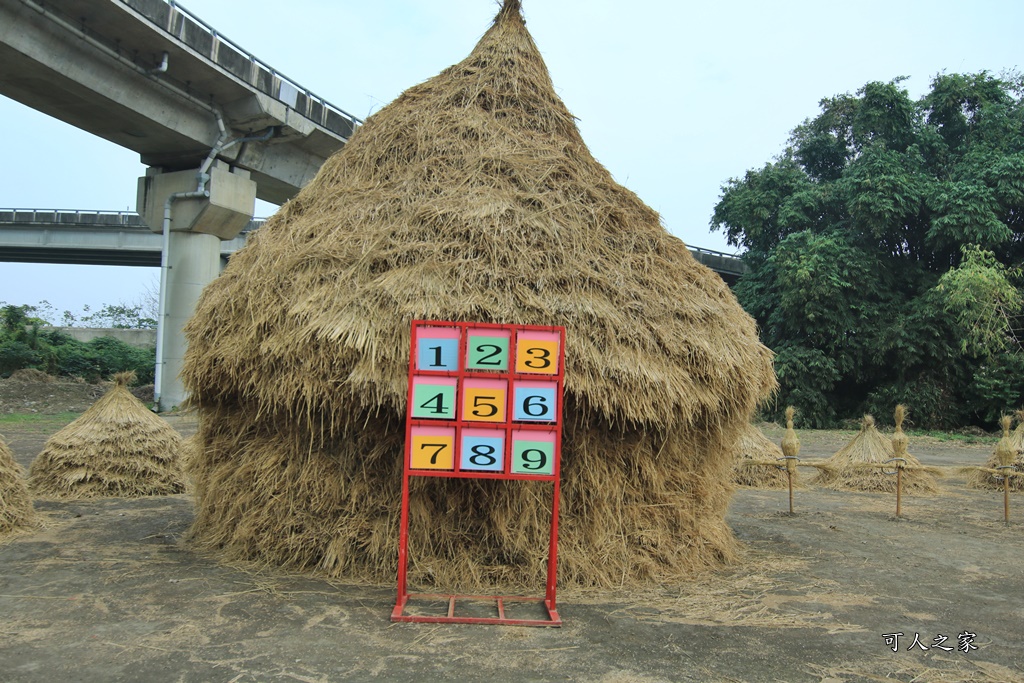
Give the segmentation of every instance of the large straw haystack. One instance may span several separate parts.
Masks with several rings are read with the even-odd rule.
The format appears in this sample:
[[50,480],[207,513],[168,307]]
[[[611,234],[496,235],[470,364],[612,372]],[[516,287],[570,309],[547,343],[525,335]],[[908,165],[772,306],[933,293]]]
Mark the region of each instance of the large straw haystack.
[[78,418],[52,436],[31,465],[29,484],[34,494],[59,498],[134,497],[180,493],[184,490],[183,474],[179,458],[182,439],[172,427],[151,412],[129,392],[127,385],[134,377],[134,373],[121,373],[115,376],[115,385]]
[[[896,471],[895,463],[885,470],[872,466],[884,463],[896,456],[893,442],[880,434],[876,428],[873,416],[865,414],[860,432],[844,447],[824,462],[825,467],[819,470],[815,480],[816,484],[829,488],[868,491],[895,492],[897,483],[896,475],[885,473]],[[902,485],[905,492],[934,492],[939,490],[933,473],[923,470],[919,460],[905,451],[905,444],[899,456],[906,461],[903,467],[908,468],[902,475]]]
[[[395,577],[410,325],[414,318],[566,326],[567,334],[559,578],[583,586],[632,583],[677,576],[732,558],[736,544],[724,522],[733,443],[756,405],[775,387],[770,352],[759,343],[754,324],[719,277],[693,260],[685,245],[662,228],[657,214],[621,185],[590,155],[567,108],[560,102],[515,0],[506,0],[493,24],[467,59],[405,93],[371,117],[301,193],[267,222],[205,291],[186,330],[189,345],[182,376],[200,415],[200,448],[193,466],[197,507],[193,542],[232,558],[248,558],[347,577],[391,582]],[[415,478],[411,496],[409,580],[446,586],[535,583],[544,577],[550,484]]]
[[[754,424],[747,424],[736,443],[733,482],[739,485],[756,488],[789,488],[782,449],[767,438]],[[759,462],[774,461],[778,464],[746,464],[752,461]]]
[[[1016,471],[1024,472],[1024,415],[1024,411],[1017,411],[1017,418],[1020,423],[1015,430],[1011,433],[1012,419],[1009,415],[1003,415],[1000,420],[1002,435],[984,466],[988,470],[994,470],[1001,466],[1012,465],[1016,467]],[[973,488],[996,489],[1002,490],[1004,486],[1003,477],[990,471],[972,470],[967,477],[967,484]],[[1024,490],[1024,477],[1011,477],[1008,482],[1008,489],[1015,491]]]
[[33,509],[22,467],[15,461],[13,453],[3,440],[0,440],[0,534],[4,534],[19,528],[32,526],[34,518]]

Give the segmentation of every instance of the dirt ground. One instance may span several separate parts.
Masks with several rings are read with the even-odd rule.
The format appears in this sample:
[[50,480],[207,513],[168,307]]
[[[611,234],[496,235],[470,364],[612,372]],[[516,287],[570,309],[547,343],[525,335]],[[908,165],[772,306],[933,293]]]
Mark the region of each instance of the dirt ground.
[[[223,565],[191,551],[180,541],[193,515],[188,495],[136,500],[105,499],[92,502],[36,502],[44,526],[0,541],[0,681],[35,682],[163,681],[241,683],[276,680],[313,682],[378,679],[400,681],[455,680],[590,681],[617,683],[668,681],[810,681],[833,683],[860,681],[1024,681],[1024,507],[1020,494],[1013,494],[1010,526],[1004,526],[1001,493],[966,489],[962,475],[944,479],[940,494],[906,496],[901,520],[894,519],[895,496],[806,489],[796,491],[794,516],[787,513],[787,491],[738,490],[727,519],[747,549],[743,564],[689,582],[641,592],[559,590],[560,629],[461,625],[393,624],[389,619],[396,587],[351,585],[272,570]],[[0,422],[0,432],[26,468],[49,436],[74,416],[66,414]],[[930,466],[980,464],[992,450],[992,443],[964,444],[912,436],[909,451]],[[803,458],[827,457],[847,441],[853,432],[800,432]],[[190,418],[172,417],[169,421],[185,435],[195,430]],[[782,431],[768,427],[766,433],[777,442]]]
[[[50,415],[68,412],[82,413],[110,388],[110,383],[93,384],[49,376],[33,370],[21,370],[8,379],[0,380],[0,415],[9,414],[32,415]],[[144,402],[153,402],[153,385],[131,387],[131,393]]]

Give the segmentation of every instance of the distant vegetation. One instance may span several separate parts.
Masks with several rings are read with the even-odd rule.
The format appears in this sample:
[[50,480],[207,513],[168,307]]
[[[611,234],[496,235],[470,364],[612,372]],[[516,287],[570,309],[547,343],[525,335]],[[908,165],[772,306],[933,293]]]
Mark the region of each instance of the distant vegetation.
[[[39,316],[47,314],[46,306],[12,305],[0,302],[0,376],[5,378],[17,370],[28,368],[36,369],[52,375],[79,378],[92,382],[105,379],[118,372],[129,370],[136,372],[138,384],[153,383],[155,360],[155,349],[140,349],[109,337],[100,337],[87,342],[79,342],[63,332],[41,329],[52,324],[53,320]],[[105,307],[82,321],[92,327],[142,328],[155,326],[155,321],[142,315],[142,307],[118,305]]]
[[767,415],[778,420],[785,405],[796,405],[802,427],[829,427],[870,412],[886,424],[897,403],[908,404],[916,427],[945,429],[973,424],[992,430],[1000,414],[1020,407],[1024,401],[1024,275],[1019,267],[1024,261],[1024,77],[1014,72],[999,77],[983,72],[976,74],[939,74],[924,97],[913,101],[899,79],[869,83],[855,93],[823,98],[819,115],[795,127],[785,151],[763,167],[726,182],[711,225],[725,232],[731,244],[747,248],[743,258],[751,270],[734,289],[741,304],[760,324],[762,341],[776,352],[775,367],[782,388]]

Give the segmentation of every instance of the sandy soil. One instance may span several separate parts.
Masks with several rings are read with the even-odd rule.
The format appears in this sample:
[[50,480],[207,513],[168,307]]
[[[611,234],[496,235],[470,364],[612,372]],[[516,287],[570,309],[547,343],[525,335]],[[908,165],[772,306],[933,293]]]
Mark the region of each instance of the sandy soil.
[[[641,592],[559,590],[562,629],[390,623],[395,586],[354,586],[267,569],[219,565],[214,558],[197,555],[179,541],[193,516],[187,495],[137,500],[104,499],[92,502],[37,502],[44,526],[0,541],[0,681],[160,681],[246,683],[253,681],[448,680],[600,681],[610,683],[661,681],[916,681],[1024,681],[1021,626],[1024,622],[1024,501],[1015,493],[1010,527],[1003,524],[1001,493],[966,489],[961,475],[944,480],[940,494],[904,498],[904,519],[894,519],[895,496],[808,489],[796,491],[794,516],[788,515],[786,491],[738,490],[727,519],[747,550],[743,564],[689,582]],[[48,437],[69,419],[67,415],[1,424],[3,436],[26,468]],[[928,465],[980,464],[992,450],[991,443],[966,444],[911,437],[910,451]],[[849,432],[800,432],[804,458],[829,456],[853,435]],[[958,650],[958,635],[969,633],[974,650]],[[187,418],[170,419],[186,435],[195,429]],[[899,632],[895,652],[884,635]],[[952,652],[932,647],[941,635]],[[913,646],[915,634],[928,651]]]

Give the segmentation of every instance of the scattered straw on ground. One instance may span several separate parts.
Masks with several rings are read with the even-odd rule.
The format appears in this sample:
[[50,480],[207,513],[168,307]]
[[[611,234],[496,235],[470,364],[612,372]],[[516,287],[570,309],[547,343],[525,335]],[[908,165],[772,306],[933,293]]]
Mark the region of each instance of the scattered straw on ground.
[[14,371],[8,378],[6,382],[26,384],[47,384],[55,382],[56,378],[42,371],[32,368],[24,368]]

